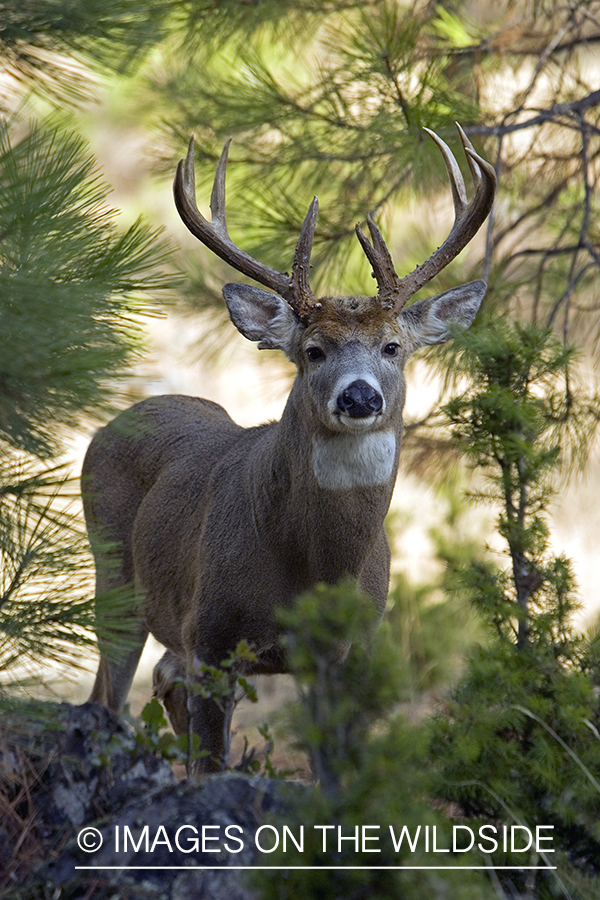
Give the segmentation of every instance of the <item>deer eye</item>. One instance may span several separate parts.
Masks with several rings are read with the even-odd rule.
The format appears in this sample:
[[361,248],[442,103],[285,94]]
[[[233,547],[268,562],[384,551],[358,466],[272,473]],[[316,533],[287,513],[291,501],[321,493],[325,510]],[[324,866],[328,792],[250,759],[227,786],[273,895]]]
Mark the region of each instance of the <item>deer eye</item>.
[[383,348],[383,354],[390,358],[396,357],[398,355],[399,345],[392,342],[387,344]]
[[325,355],[319,347],[315,346],[310,346],[306,349],[306,353],[309,360],[313,362],[323,359]]

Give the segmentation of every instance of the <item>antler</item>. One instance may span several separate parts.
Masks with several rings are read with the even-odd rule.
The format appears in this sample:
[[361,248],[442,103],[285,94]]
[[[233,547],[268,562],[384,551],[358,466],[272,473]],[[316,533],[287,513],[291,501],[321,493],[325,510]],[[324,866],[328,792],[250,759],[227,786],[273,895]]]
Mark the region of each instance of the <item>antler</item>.
[[318,199],[314,198],[306,215],[295,250],[291,277],[255,260],[233,243],[227,231],[225,211],[225,177],[228,153],[231,138],[227,140],[218,163],[210,202],[212,222],[207,221],[198,209],[196,201],[194,164],[194,140],[192,136],[189,143],[186,159],[179,162],[174,183],[175,204],[182,220],[192,234],[217,255],[234,268],[261,284],[275,291],[285,299],[300,318],[306,321],[316,301],[309,284],[310,258],[318,209]]
[[367,222],[372,241],[372,245],[357,224],[356,233],[363,249],[373,268],[373,273],[378,285],[378,294],[383,305],[398,312],[413,294],[428,282],[452,261],[470,241],[488,216],[493,203],[496,187],[496,176],[493,167],[477,154],[462,128],[456,124],[475,185],[475,194],[470,204],[468,203],[464,181],[454,155],[442,139],[431,130],[424,128],[441,150],[449,176],[455,212],[455,219],[452,229],[443,244],[424,262],[407,275],[401,278],[396,274],[391,256],[380,232],[371,217],[367,215]]

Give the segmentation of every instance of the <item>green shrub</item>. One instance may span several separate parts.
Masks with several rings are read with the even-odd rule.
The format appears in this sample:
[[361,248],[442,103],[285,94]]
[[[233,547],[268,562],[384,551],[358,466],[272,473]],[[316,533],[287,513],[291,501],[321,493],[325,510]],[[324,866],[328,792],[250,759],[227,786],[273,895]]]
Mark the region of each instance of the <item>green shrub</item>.
[[[576,634],[571,617],[578,606],[570,564],[564,557],[552,554],[546,517],[557,470],[571,449],[573,434],[586,434],[586,397],[574,390],[568,375],[572,354],[548,332],[533,327],[501,326],[462,336],[462,365],[472,385],[445,408],[459,446],[485,480],[479,497],[497,505],[498,531],[505,543],[504,559],[473,562],[453,572],[454,586],[467,594],[489,628],[489,642],[472,653],[467,672],[444,712],[433,724],[432,758],[435,763],[434,794],[456,805],[467,821],[552,826],[556,852],[544,860],[532,854],[531,865],[558,864],[559,873],[513,873],[502,880],[506,887],[534,897],[596,897],[600,870],[600,713],[597,692],[599,674],[597,642]],[[506,865],[516,861],[507,854]]]
[[[451,821],[425,801],[427,741],[425,731],[399,717],[395,708],[405,680],[397,648],[391,643],[389,630],[385,625],[377,631],[373,605],[347,583],[336,587],[318,586],[281,617],[288,631],[286,641],[290,665],[298,681],[299,701],[291,719],[298,746],[309,755],[319,785],[289,791],[289,814],[272,821],[280,836],[278,849],[262,854],[260,865],[290,867],[255,874],[255,887],[263,900],[305,897],[329,900],[336,897],[384,900],[400,897],[410,900],[453,898],[480,900],[494,896],[480,872],[452,869],[455,864],[467,865],[471,854],[437,856],[437,863],[450,867],[449,871],[400,868],[436,865],[433,854],[424,850],[426,828],[432,840],[435,828],[437,847],[447,847],[451,837]],[[398,842],[404,825],[413,839],[420,835],[413,853],[404,837],[397,852],[389,828]],[[275,832],[263,841],[267,852],[274,844]],[[301,852],[289,836],[305,839]],[[339,656],[350,641],[351,645],[343,662]],[[288,828],[285,850],[283,842],[284,825]]]

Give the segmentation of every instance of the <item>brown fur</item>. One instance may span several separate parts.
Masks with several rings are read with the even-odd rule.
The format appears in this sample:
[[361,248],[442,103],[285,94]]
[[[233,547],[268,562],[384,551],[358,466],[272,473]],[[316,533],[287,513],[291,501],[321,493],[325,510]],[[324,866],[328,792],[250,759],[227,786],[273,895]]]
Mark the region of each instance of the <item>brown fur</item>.
[[[398,469],[405,389],[402,365],[413,348],[439,338],[447,318],[471,322],[483,294],[482,281],[425,301],[407,317],[383,311],[375,298],[324,298],[306,328],[277,295],[267,295],[271,310],[266,316],[262,291],[229,284],[225,294],[233,320],[243,333],[266,346],[282,346],[299,369],[281,421],[243,430],[218,404],[182,395],[158,397],[138,403],[96,434],[85,458],[83,473],[84,507],[97,567],[98,617],[102,617],[104,591],[132,584],[139,595],[139,605],[130,611],[137,635],[136,646],[118,659],[110,646],[101,646],[101,660],[92,697],[120,713],[149,630],[168,650],[155,671],[155,691],[163,698],[177,732],[192,728],[209,754],[196,771],[218,770],[227,755],[229,714],[182,684],[199,679],[199,662],[217,666],[243,638],[256,649],[258,660],[251,671],[273,673],[286,670],[273,608],[292,605],[297,596],[319,582],[334,584],[351,575],[382,614],[387,597],[390,553],[383,526]],[[335,400],[349,378],[371,381],[383,397],[382,411],[364,420],[341,415]],[[306,350],[315,343],[324,348],[323,359],[311,363]],[[391,339],[400,344],[396,359],[388,358],[385,348]],[[378,451],[392,447],[389,465],[379,462]],[[350,483],[338,482],[339,470],[349,464]],[[317,475],[316,450],[324,454],[324,474]],[[437,313],[443,304],[444,322]]]

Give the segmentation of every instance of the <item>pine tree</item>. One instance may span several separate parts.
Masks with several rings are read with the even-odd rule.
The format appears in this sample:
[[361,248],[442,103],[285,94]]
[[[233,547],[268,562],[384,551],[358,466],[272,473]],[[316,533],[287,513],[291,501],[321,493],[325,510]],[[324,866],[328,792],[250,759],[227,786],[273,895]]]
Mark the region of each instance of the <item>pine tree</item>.
[[[106,200],[109,190],[99,176],[93,156],[64,111],[30,122],[18,107],[26,90],[64,107],[88,99],[92,83],[89,69],[125,69],[137,49],[157,40],[159,24],[169,12],[167,5],[150,1],[131,4],[30,0],[22,4],[0,3],[0,63],[6,88],[2,99],[0,133],[0,687],[29,674],[32,661],[78,660],[77,648],[92,644],[87,630],[93,625],[90,561],[81,521],[72,504],[77,493],[66,468],[52,461],[63,448],[70,429],[86,415],[106,415],[113,403],[117,378],[123,377],[141,344],[140,315],[153,307],[148,296],[166,287],[167,245],[156,230],[140,221],[120,232]],[[116,612],[123,598],[109,600]]]
[[[537,877],[511,874],[512,884],[535,885],[534,897],[595,897],[600,871],[600,780],[600,710],[596,689],[600,676],[596,634],[589,639],[575,632],[571,615],[578,606],[570,561],[552,553],[546,518],[559,466],[566,463],[577,439],[585,438],[589,406],[583,387],[573,385],[570,369],[574,354],[547,330],[532,326],[500,325],[461,336],[461,372],[469,377],[469,387],[445,407],[459,447],[479,475],[479,498],[499,509],[497,529],[505,545],[504,564],[491,558],[454,570],[454,589],[466,594],[489,627],[489,641],[475,651],[445,713],[435,721],[433,751],[436,768],[434,792],[457,805],[468,821],[552,827],[556,855],[541,858],[539,864],[557,863],[574,889],[571,895],[558,875],[541,871]],[[516,862],[509,852],[505,864]]]
[[94,161],[82,140],[55,117],[41,124],[32,124],[24,135],[15,139],[16,122],[8,120],[0,128],[0,532],[0,669],[7,670],[32,658],[72,657],[70,636],[86,643],[84,628],[92,624],[89,565],[79,519],[70,511],[67,473],[50,461],[63,446],[68,430],[86,414],[98,414],[109,407],[116,378],[123,376],[141,341],[136,321],[149,304],[144,294],[165,287],[168,278],[158,268],[167,258],[167,247],[155,231],[139,221],[124,233],[117,230],[112,212],[105,205],[108,190],[94,171]]

